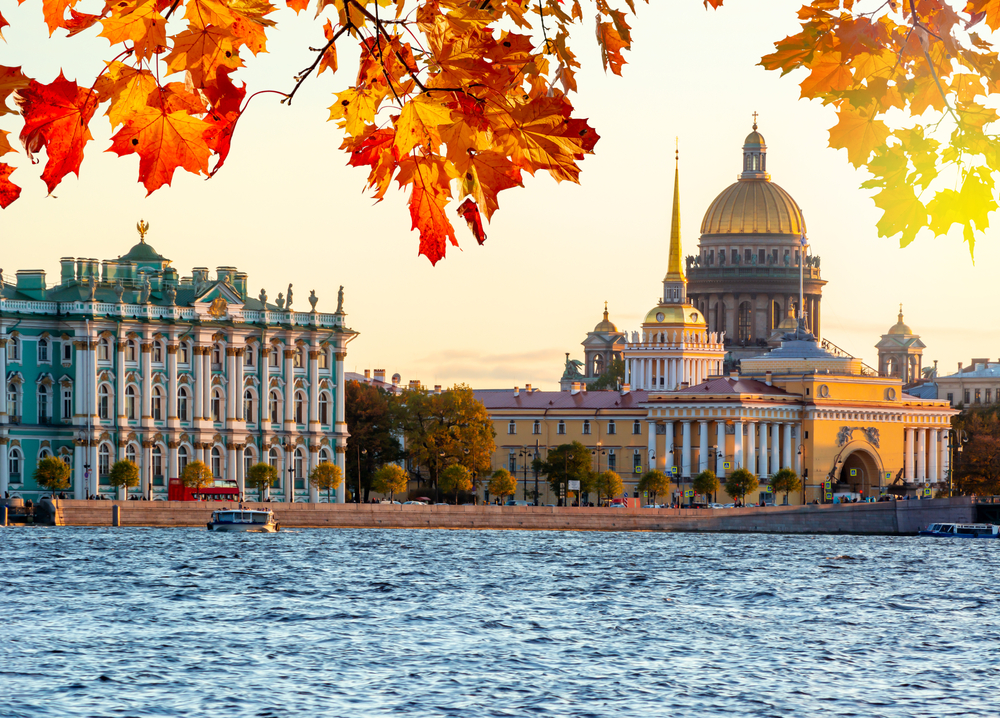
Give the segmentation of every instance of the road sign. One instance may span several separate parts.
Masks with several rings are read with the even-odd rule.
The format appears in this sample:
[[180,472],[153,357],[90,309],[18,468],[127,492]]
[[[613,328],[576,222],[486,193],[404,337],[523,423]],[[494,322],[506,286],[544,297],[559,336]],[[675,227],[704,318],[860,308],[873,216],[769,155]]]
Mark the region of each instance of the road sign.
[[678,467],[676,466],[672,466],[671,469],[671,474],[675,476],[679,475]]
[[927,498],[931,498],[931,490],[928,486],[928,488],[923,489],[923,496]]
[[851,468],[850,471],[850,476],[854,477],[857,476],[857,469],[855,468]]
[[885,479],[887,480],[891,479],[891,472],[885,472]]
[[626,491],[622,494],[623,498],[628,498],[628,492]]
[[637,474],[641,474],[642,472],[642,468],[641,464],[635,464],[633,473]]
[[644,490],[643,492],[643,496],[646,497],[648,497],[648,491]]
[[732,468],[732,463],[730,462],[724,462],[723,465],[723,469],[726,470],[731,470]]
[[828,500],[832,500],[832,492],[830,491],[826,491],[825,494],[825,499]]
[[690,489],[686,490],[685,489],[684,495],[686,498],[690,498],[694,496],[694,491]]
[[568,480],[568,490],[572,491],[576,491],[580,490],[580,480]]
[[832,481],[825,481],[823,485],[826,491],[829,492],[832,490]]

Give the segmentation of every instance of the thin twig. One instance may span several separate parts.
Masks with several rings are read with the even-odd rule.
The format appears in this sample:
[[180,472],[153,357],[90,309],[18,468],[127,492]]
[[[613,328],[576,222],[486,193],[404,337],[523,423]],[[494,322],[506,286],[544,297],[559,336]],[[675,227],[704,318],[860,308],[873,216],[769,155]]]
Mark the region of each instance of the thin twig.
[[354,27],[349,17],[347,23],[339,30],[334,35],[328,42],[328,43],[318,50],[318,55],[311,65],[299,73],[296,77],[296,84],[292,91],[282,100],[282,104],[290,104],[297,91],[312,72],[317,67],[324,57],[326,52],[340,37],[345,32]]

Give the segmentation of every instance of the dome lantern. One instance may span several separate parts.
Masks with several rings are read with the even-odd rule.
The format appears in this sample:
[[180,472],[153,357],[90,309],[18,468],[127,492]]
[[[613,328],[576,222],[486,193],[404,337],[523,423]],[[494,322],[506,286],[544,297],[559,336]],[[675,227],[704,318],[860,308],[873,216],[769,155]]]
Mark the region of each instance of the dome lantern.
[[754,120],[751,133],[746,137],[743,147],[743,171],[738,179],[761,179],[768,180],[769,176],[766,171],[766,143],[763,137],[757,130],[757,112],[753,113]]

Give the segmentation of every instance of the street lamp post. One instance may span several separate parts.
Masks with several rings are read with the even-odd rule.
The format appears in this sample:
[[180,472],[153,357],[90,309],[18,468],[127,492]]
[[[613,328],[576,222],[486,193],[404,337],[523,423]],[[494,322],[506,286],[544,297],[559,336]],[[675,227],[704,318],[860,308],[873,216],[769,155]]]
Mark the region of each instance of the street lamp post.
[[536,440],[535,450],[533,456],[533,465],[532,465],[534,476],[534,481],[535,485],[534,490],[534,505],[537,506],[538,504],[539,493],[538,488],[538,467],[537,462],[539,458],[538,447],[538,441]]
[[[803,467],[803,475],[800,477],[802,486],[802,501],[803,507],[806,503],[806,477],[807,469],[805,466],[805,444],[800,444],[797,451],[797,454],[799,458],[799,465]],[[879,485],[880,493],[881,495],[881,472],[880,474]]]
[[361,454],[367,455],[367,449],[362,450],[358,444],[357,448],[358,454],[358,469],[357,473],[358,483],[358,490],[355,503],[360,504],[361,492]]
[[295,503],[295,474],[294,457],[288,470],[289,476],[289,482],[288,491],[287,495],[291,497],[291,503]]
[[532,455],[526,447],[522,447],[522,449],[518,454],[521,458],[522,462],[523,484],[523,500],[527,501],[527,458]]

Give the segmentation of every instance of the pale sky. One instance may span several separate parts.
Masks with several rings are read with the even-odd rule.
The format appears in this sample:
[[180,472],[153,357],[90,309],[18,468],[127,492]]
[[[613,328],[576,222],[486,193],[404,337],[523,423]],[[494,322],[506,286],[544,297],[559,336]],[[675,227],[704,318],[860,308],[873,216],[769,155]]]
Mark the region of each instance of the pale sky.
[[[362,191],[367,171],[347,166],[339,129],[326,120],[333,93],[352,84],[354,50],[341,45],[341,73],[309,79],[289,109],[273,94],[256,97],[238,126],[228,164],[210,181],[178,170],[172,186],[147,197],[137,181],[138,159],[105,153],[112,132],[106,118],[95,121],[79,179],[68,177],[49,198],[40,177],[42,167],[10,154],[3,159],[20,167],[10,179],[24,188],[20,199],[0,214],[4,241],[0,267],[11,276],[17,269],[44,268],[55,282],[62,255],[114,259],[137,241],[135,222],[142,217],[152,225],[147,241],[186,276],[194,266],[234,265],[248,273],[253,297],[264,286],[272,298],[294,283],[297,309],[308,310],[305,297],[315,288],[321,311],[334,311],[338,285],[344,284],[348,324],[361,334],[348,348],[347,370],[382,369],[428,385],[464,382],[476,388],[557,387],[566,351],[582,359],[581,341],[600,319],[605,299],[618,328],[632,331],[658,299],[667,259],[674,137],[680,137],[683,253],[695,253],[702,215],[714,197],[736,179],[753,110],[759,112],[772,179],[792,195],[804,211],[813,252],[822,257],[824,334],[834,343],[875,366],[875,344],[893,323],[901,301],[907,322],[926,344],[925,367],[937,359],[948,374],[973,356],[1000,358],[991,291],[1000,266],[994,230],[978,241],[975,267],[958,232],[942,240],[922,234],[908,249],[877,236],[880,213],[859,185],[867,176],[848,165],[845,151],[826,147],[834,110],[800,100],[796,75],[780,77],[755,65],[776,40],[796,31],[797,1],[729,0],[721,11],[705,11],[700,0],[656,1],[639,6],[623,79],[602,73],[591,20],[578,30],[573,49],[585,64],[575,105],[602,137],[594,155],[584,160],[580,186],[525,176],[525,188],[503,191],[485,246],[478,247],[462,221],[452,215],[463,251],[452,248],[436,268],[417,254],[418,236],[412,231],[403,193],[393,190],[376,206]],[[111,52],[95,31],[67,40],[48,40],[38,4],[0,0],[0,11],[11,23],[0,46],[0,65],[23,65],[26,72],[48,82],[63,68],[67,78],[89,85]],[[320,24],[282,10],[269,49],[236,76],[254,89],[291,89],[293,75],[313,60],[306,47],[322,43]],[[0,129],[15,130],[11,116],[0,118]]]

